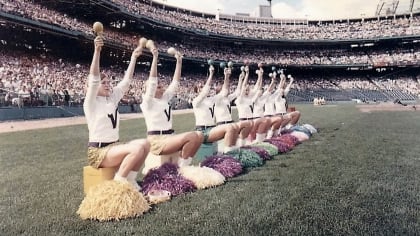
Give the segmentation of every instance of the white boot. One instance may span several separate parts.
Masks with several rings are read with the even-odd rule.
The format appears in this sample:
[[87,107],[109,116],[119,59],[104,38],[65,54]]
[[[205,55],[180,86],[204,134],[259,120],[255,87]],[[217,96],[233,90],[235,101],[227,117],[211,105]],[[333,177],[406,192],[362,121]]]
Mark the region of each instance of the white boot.
[[121,176],[117,173],[116,173],[113,180],[118,181],[124,183],[128,183],[128,181],[126,177],[123,177]]
[[185,159],[183,158],[179,158],[178,162],[178,166],[180,167],[189,166],[191,164],[192,160],[192,158],[190,157]]
[[134,171],[130,171],[127,177],[128,182],[134,186],[134,188],[138,190],[139,192],[141,189],[141,188],[138,184],[136,180],[138,173],[139,172]]
[[269,139],[271,139],[272,138],[274,133],[272,129],[268,130],[266,138]]
[[253,142],[251,139],[247,138],[246,140],[245,138],[245,144],[243,145],[249,145],[253,144],[255,140]]
[[256,136],[256,142],[263,142],[265,140],[266,136],[266,134],[265,133],[259,134],[261,133],[257,133]]
[[232,147],[225,146],[224,149],[223,153],[228,153],[226,152],[232,151],[237,149],[236,146],[230,146]]
[[246,140],[241,138],[238,138],[236,144],[236,146],[240,148],[241,147],[245,145]]

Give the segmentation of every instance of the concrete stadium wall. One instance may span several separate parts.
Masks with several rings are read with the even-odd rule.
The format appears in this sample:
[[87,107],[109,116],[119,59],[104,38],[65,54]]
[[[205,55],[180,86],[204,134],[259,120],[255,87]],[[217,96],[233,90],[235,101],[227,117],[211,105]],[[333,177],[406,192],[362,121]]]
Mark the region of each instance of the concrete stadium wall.
[[[70,117],[77,116],[84,116],[83,107],[76,107],[52,106],[47,107],[26,107],[22,108],[12,107],[4,107],[0,108],[0,121],[21,120],[43,119],[50,118]],[[119,106],[119,113],[127,113],[140,112],[140,108],[139,105],[135,105],[131,106]]]

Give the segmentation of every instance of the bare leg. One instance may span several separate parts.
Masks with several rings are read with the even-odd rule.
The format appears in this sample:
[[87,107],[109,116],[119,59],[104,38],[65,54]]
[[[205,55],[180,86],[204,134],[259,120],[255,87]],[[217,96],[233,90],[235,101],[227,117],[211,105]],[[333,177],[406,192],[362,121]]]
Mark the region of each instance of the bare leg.
[[225,125],[220,125],[213,128],[211,130],[209,133],[208,141],[210,142],[214,142],[219,140],[224,139],[224,142],[225,146],[229,147],[235,145],[237,137],[236,133],[237,133],[236,129],[235,128],[232,124],[223,124]]
[[122,177],[126,177],[130,171],[138,171],[143,164],[150,149],[150,145],[148,141],[144,139],[134,140],[126,144],[116,145],[117,146],[112,146],[106,155],[105,159],[101,163],[100,167],[119,167],[117,174]]
[[181,158],[185,159],[188,158],[193,157],[196,153],[203,141],[203,136],[201,132],[197,132],[193,131],[194,132],[187,132],[180,134],[172,135],[168,137],[167,142],[165,146],[160,154],[166,155],[167,154],[171,154],[173,153],[181,150]]
[[299,111],[295,111],[290,113],[291,117],[290,125],[291,123],[291,125],[295,125],[299,120],[301,115]]
[[240,121],[239,124],[239,137],[243,139],[246,139],[248,136],[252,128],[253,122],[251,121]]
[[258,142],[262,142],[266,138],[267,128],[267,127],[269,123],[268,119],[267,119],[264,117],[256,120],[253,126],[253,129],[256,130],[255,140]]
[[270,118],[271,124],[271,130],[275,131],[279,129],[281,126],[283,122],[283,117],[281,116],[274,116]]
[[256,135],[257,133],[261,134],[266,133],[266,131],[267,119],[265,117],[261,117],[253,120],[253,124],[252,128],[250,132],[251,140],[252,140],[256,139]]

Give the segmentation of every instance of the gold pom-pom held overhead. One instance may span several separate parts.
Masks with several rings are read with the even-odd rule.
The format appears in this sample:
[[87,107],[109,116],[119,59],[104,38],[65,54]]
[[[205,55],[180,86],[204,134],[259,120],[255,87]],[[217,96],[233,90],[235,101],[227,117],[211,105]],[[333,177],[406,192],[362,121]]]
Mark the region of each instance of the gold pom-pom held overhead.
[[95,22],[93,25],[93,32],[96,34],[94,35],[101,36],[103,33],[103,24],[100,22]]
[[168,47],[167,53],[171,55],[175,55],[177,52],[177,51],[174,47],[170,47],[169,49]]
[[147,40],[146,44],[146,48],[150,50],[153,50],[155,47],[154,41],[153,41],[149,39],[150,40]]
[[142,37],[140,38],[138,43],[140,43],[138,45],[143,48],[146,47],[146,44],[148,40],[146,38]]

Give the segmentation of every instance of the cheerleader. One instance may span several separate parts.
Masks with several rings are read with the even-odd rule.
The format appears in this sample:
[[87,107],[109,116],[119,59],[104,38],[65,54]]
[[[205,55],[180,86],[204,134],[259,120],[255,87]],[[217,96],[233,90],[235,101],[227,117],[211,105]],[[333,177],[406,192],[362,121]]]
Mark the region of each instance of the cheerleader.
[[195,117],[196,126],[196,130],[202,132],[204,139],[203,143],[209,143],[224,139],[224,153],[234,149],[237,137],[237,131],[233,124],[229,123],[216,126],[215,117],[215,101],[214,96],[210,96],[210,91],[212,79],[214,75],[214,69],[213,65],[210,65],[209,72],[209,76],[205,84],[201,89],[200,86],[195,87],[195,93],[199,93],[198,96],[193,99],[192,104]]
[[118,167],[114,180],[131,183],[137,190],[141,190],[136,180],[139,169],[143,164],[150,148],[149,142],[144,139],[138,139],[125,143],[119,143],[119,131],[120,117],[118,111],[118,104],[122,97],[128,90],[134,71],[137,58],[142,54],[142,46],[138,46],[132,53],[129,65],[123,79],[114,88],[108,75],[100,72],[99,64],[100,60],[100,53],[104,44],[102,36],[97,36],[94,40],[94,52],[89,74],[86,94],[83,107],[89,131],[88,154],[88,160],[90,165],[96,168],[109,167]]
[[140,106],[144,115],[147,128],[147,138],[151,145],[150,152],[155,155],[168,155],[180,151],[180,158],[176,159],[178,166],[184,166],[189,165],[200,146],[203,141],[203,136],[201,132],[197,131],[187,132],[179,134],[175,134],[172,125],[173,121],[172,116],[172,109],[169,103],[171,99],[175,94],[180,82],[182,65],[182,55],[177,51],[174,55],[176,59],[176,66],[173,79],[169,86],[166,89],[162,84],[158,82],[157,73],[158,51],[156,47],[150,48],[153,56],[149,78],[146,84],[146,90],[144,95],[143,93],[143,100]]

